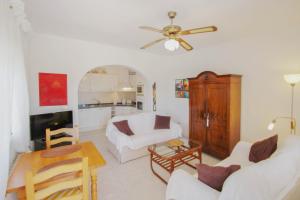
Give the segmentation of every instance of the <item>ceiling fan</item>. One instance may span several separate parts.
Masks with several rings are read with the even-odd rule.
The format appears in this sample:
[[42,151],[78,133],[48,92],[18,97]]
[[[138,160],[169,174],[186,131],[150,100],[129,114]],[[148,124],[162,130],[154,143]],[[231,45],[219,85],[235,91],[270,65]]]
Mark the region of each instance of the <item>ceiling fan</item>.
[[173,24],[173,20],[176,16],[177,12],[171,11],[167,13],[171,21],[171,25],[165,26],[162,30],[155,28],[147,26],[140,26],[139,28],[146,30],[151,31],[157,32],[163,34],[165,37],[158,39],[143,46],[141,49],[145,49],[155,44],[160,42],[165,41],[164,45],[167,50],[174,51],[179,48],[179,46],[183,47],[185,50],[190,51],[194,48],[188,43],[179,36],[202,33],[211,32],[217,31],[217,27],[213,26],[204,27],[200,28],[196,28],[187,30],[182,30],[181,26],[175,25]]

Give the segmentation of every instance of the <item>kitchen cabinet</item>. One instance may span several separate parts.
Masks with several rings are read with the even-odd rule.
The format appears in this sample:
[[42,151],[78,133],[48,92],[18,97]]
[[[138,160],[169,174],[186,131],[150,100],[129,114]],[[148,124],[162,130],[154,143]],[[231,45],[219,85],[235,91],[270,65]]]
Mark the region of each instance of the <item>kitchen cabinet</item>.
[[96,74],[95,75],[91,77],[91,88],[92,92],[110,92],[114,91],[117,87],[117,78],[115,75],[101,74],[100,75]]
[[128,115],[132,114],[137,113],[137,109],[136,107],[128,106],[117,106],[113,109],[115,109],[115,116],[124,115]]
[[124,91],[123,88],[126,87],[133,87],[133,89],[129,91],[135,91],[137,82],[137,78],[136,75],[131,75],[127,74],[129,73],[127,69],[123,69],[125,70],[122,70],[117,73],[108,74],[92,73],[87,73],[82,79],[79,86],[79,91],[82,92],[107,92],[120,91]]
[[[120,70],[117,75],[118,79],[117,77],[118,86],[117,90],[120,91],[126,91],[130,92],[135,91],[136,85],[136,75],[131,73],[130,74],[128,69],[122,69],[124,70]],[[125,90],[122,88],[133,88],[130,90]]]
[[98,107],[96,108],[91,108],[83,109],[79,109],[79,125],[80,131],[89,131],[94,130],[101,129],[105,128],[108,122],[111,118],[111,107]]
[[79,91],[82,92],[111,92],[116,90],[118,85],[118,78],[116,75],[104,74],[94,74],[90,73],[86,75],[85,76],[81,81],[79,87]]

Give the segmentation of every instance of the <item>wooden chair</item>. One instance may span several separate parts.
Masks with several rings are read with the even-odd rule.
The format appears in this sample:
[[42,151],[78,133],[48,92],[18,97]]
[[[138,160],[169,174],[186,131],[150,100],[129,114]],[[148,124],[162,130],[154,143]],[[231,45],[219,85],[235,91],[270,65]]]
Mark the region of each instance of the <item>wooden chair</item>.
[[26,185],[26,200],[53,200],[57,199],[62,200],[88,200],[89,196],[89,183],[88,158],[86,157],[84,158],[78,158],[64,161],[64,162],[57,163],[47,166],[35,173],[31,171],[26,173],[25,181]]
[[[46,148],[48,149],[52,148],[53,145],[56,145],[60,143],[70,142],[73,144],[75,144],[79,142],[79,131],[78,127],[73,127],[75,128],[63,128],[55,130],[46,129]],[[71,136],[67,136],[65,135],[63,136],[55,139],[52,137],[60,134],[67,134]]]

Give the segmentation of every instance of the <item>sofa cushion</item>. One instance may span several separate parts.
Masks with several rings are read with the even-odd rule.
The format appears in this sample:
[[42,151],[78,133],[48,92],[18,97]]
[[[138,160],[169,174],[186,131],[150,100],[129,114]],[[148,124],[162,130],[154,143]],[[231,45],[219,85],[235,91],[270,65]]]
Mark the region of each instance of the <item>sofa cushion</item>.
[[231,175],[224,183],[222,192],[220,196],[220,200],[241,200],[239,199],[248,200],[261,200],[278,199],[282,199],[283,191],[287,191],[287,188],[290,187],[290,183],[294,183],[297,178],[298,170],[297,164],[300,156],[297,158],[295,153],[285,152],[244,168]]
[[216,166],[228,166],[234,164],[238,164],[243,168],[256,163],[249,161],[249,155],[250,149],[252,144],[247,142],[241,141],[237,143],[229,157],[228,157],[217,164]]
[[170,116],[166,116],[156,115],[155,118],[155,122],[154,129],[170,129],[170,124],[171,118]]
[[129,125],[127,120],[121,120],[123,121],[113,122],[113,123],[117,128],[119,131],[129,136],[134,135],[133,131],[130,129]]
[[145,131],[154,130],[153,128],[155,121],[155,114],[151,113],[140,113],[138,114],[131,115],[127,116],[123,116],[126,118],[124,119],[128,119],[129,124],[132,130],[136,135],[143,134]]
[[249,161],[255,162],[256,163],[266,159],[270,157],[276,150],[277,149],[278,135],[274,135],[274,136],[268,138],[261,141],[259,141],[253,144],[251,147],[249,155]]
[[218,200],[220,193],[220,192],[212,188],[198,180],[185,171],[181,169],[176,169],[172,174],[168,182],[168,184],[166,192],[166,196],[165,200]]
[[225,181],[231,174],[240,169],[240,165],[231,165],[228,167],[215,166],[215,167],[210,166],[203,164],[198,164],[197,167],[198,175],[198,179],[209,186],[219,191],[221,191],[224,183]]

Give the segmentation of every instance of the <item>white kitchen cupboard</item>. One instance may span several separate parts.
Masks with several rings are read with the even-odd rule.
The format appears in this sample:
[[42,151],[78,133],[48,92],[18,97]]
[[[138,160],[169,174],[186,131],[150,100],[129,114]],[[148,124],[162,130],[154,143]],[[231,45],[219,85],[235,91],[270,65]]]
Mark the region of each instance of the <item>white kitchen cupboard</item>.
[[131,75],[127,74],[129,73],[127,69],[122,69],[124,70],[119,70],[118,73],[107,74],[91,73],[87,73],[82,79],[79,86],[79,91],[82,92],[107,92],[120,91],[124,91],[123,88],[126,87],[133,87],[133,90],[129,90],[131,91],[135,91],[137,82],[137,78],[138,79],[136,75]]
[[110,92],[114,91],[117,87],[117,76],[113,75],[105,74],[96,74],[93,76],[91,76],[91,88],[92,92]]
[[124,115],[128,115],[132,114],[137,113],[137,109],[136,107],[128,106],[116,106],[115,109],[115,116]]
[[91,108],[83,109],[79,109],[79,123],[80,131],[90,131],[94,130],[101,129],[105,128],[108,122],[111,118],[111,107],[99,107],[97,108]]
[[85,76],[81,81],[79,87],[79,91],[82,92],[111,92],[116,90],[118,85],[118,78],[116,75],[104,74],[97,74],[89,73],[85,75]]

